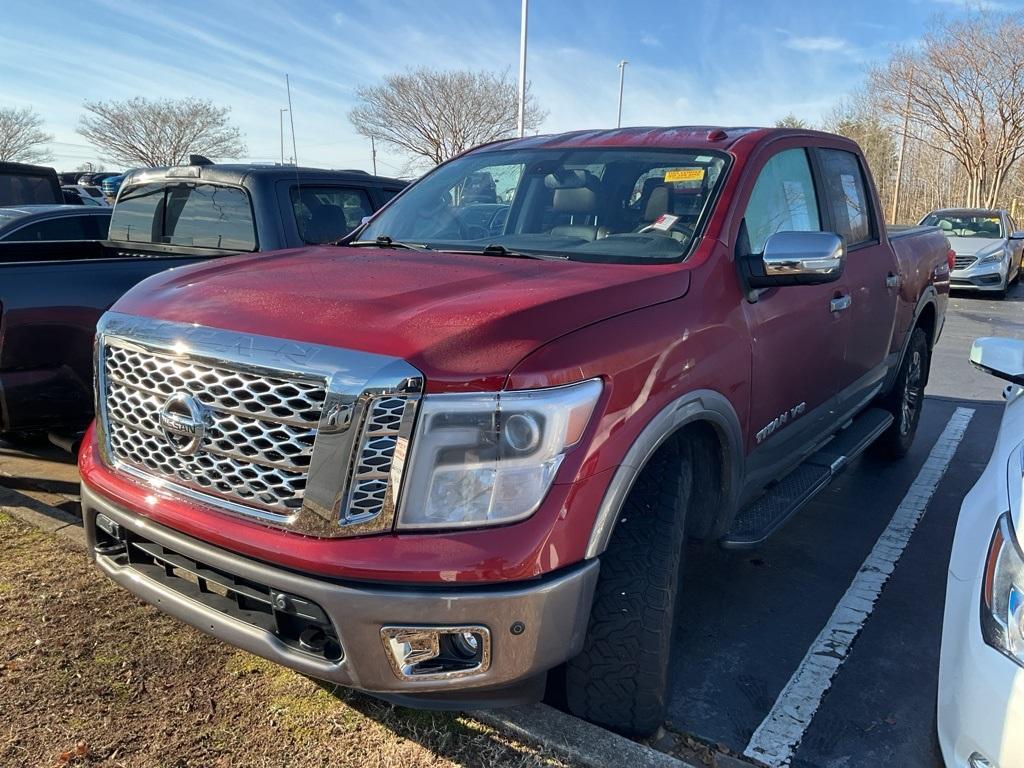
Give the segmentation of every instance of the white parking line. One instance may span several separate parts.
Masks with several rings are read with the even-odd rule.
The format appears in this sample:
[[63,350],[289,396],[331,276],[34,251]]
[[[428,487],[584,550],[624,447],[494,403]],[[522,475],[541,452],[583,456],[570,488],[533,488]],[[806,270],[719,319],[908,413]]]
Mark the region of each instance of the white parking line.
[[775,768],[788,765],[841,665],[847,657],[854,641],[873,610],[876,602],[945,472],[974,413],[972,408],[956,408],[913,483],[830,617],[762,723],[757,727],[743,755]]

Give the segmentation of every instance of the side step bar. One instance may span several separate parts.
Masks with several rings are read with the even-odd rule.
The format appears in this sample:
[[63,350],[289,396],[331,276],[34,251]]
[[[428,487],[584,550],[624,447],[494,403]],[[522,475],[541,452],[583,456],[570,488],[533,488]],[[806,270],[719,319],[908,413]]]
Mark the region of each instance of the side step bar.
[[731,529],[719,542],[722,547],[728,549],[747,549],[757,547],[765,541],[819,492],[893,423],[893,414],[880,408],[872,408],[857,417],[830,441],[738,513]]

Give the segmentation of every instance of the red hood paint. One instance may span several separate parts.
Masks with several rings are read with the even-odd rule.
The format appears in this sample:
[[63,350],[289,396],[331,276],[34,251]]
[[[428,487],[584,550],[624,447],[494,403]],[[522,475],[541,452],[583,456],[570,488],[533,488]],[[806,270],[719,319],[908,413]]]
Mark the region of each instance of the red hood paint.
[[689,270],[680,264],[642,265],[599,264],[442,253],[326,246],[244,256],[165,271],[138,285],[113,306],[119,312],[384,354],[405,359],[427,376],[428,391],[499,390],[516,364],[545,343],[600,320],[683,296],[689,287]]

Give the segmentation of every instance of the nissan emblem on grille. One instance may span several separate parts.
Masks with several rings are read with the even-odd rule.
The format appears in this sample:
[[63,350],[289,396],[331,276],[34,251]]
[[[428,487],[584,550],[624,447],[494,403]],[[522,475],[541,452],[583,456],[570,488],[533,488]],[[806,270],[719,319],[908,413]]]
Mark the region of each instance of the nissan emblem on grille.
[[208,412],[191,394],[180,392],[173,395],[165,401],[159,412],[159,423],[164,436],[180,455],[189,455],[195,453],[201,445],[205,435]]

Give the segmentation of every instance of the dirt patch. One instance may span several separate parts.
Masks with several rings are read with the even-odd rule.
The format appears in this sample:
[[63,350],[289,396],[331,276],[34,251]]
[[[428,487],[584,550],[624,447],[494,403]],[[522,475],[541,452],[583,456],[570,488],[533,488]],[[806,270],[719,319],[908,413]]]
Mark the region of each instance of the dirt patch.
[[207,637],[167,617],[111,584],[81,555],[52,538],[0,513],[0,724],[0,766],[134,766],[235,768],[244,766],[363,767],[472,766],[506,768],[565,765],[549,755],[516,742],[471,719],[455,715],[402,709],[342,689],[334,690]]

